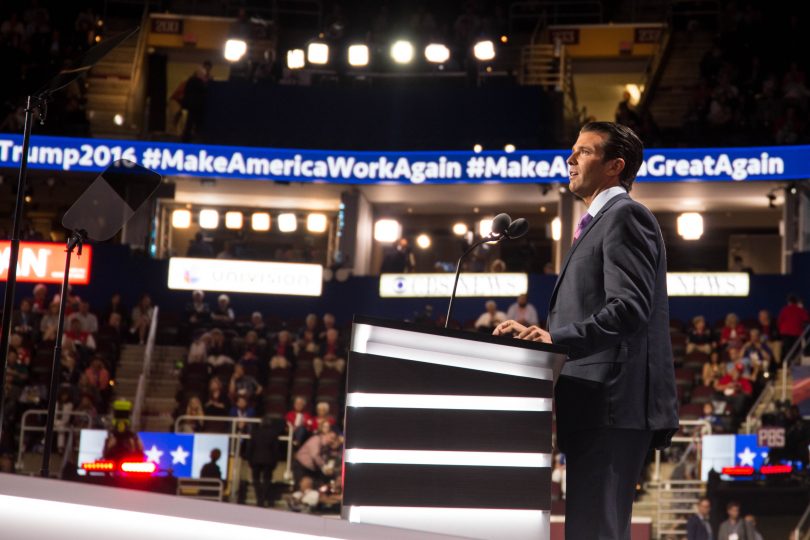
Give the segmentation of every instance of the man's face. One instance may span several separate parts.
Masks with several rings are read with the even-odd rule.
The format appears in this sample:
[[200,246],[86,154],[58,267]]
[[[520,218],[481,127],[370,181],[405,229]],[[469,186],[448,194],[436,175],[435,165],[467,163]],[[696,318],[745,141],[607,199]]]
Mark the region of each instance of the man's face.
[[708,517],[710,512],[711,508],[710,502],[707,500],[703,500],[698,503],[698,512],[701,516]]
[[731,519],[735,520],[739,518],[739,514],[740,510],[738,506],[732,506],[728,508],[728,517]]
[[592,197],[598,190],[602,190],[615,176],[621,170],[617,166],[617,159],[604,161],[603,145],[608,136],[598,132],[580,132],[579,136],[567,161],[569,168],[569,190],[581,198]]
[[518,305],[522,307],[525,307],[528,301],[526,295],[520,295],[517,300]]

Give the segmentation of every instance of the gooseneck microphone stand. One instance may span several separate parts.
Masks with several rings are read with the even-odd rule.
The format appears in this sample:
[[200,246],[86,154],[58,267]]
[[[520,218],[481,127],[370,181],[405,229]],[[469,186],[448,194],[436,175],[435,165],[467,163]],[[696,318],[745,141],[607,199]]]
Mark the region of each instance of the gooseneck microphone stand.
[[452,293],[450,297],[445,324],[445,328],[447,328],[451,319],[453,304],[456,294],[457,287],[460,275],[461,264],[466,257],[475,249],[482,244],[488,242],[498,243],[499,242],[507,237],[505,233],[502,233],[498,235],[491,233],[489,235],[473,243],[461,256],[458,260],[457,263]]
[[60,367],[61,359],[62,342],[68,285],[72,253],[76,248],[78,257],[82,254],[83,243],[87,241],[87,233],[84,229],[71,231],[67,239],[65,269],[61,289],[58,322],[51,372],[50,388],[48,394],[48,412],[41,468],[41,476],[48,479],[50,472],[50,460],[53,443],[53,434],[55,417],[56,399],[61,377],[61,371]]

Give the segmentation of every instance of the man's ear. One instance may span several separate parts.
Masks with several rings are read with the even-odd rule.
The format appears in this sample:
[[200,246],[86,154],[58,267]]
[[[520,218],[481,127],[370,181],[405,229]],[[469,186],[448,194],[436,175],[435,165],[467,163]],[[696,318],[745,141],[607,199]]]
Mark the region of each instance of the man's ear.
[[611,162],[608,168],[608,172],[612,175],[619,176],[624,169],[626,164],[624,158],[614,158]]

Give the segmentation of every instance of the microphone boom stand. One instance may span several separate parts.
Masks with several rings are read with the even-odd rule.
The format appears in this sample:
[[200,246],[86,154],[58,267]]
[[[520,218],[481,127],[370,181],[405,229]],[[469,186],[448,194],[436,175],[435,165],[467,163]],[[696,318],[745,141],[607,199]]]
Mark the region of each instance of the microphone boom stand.
[[496,235],[491,234],[483,238],[476,242],[464,252],[458,260],[455,274],[453,290],[449,302],[445,324],[445,328],[448,328],[451,317],[453,304],[456,294],[457,286],[459,279],[462,261],[476,248],[482,244],[488,242],[497,243],[508,237],[504,234]]
[[82,229],[71,231],[67,239],[65,269],[61,289],[58,323],[51,372],[50,388],[48,394],[48,411],[41,469],[41,477],[48,478],[50,474],[50,459],[52,450],[56,403],[56,394],[58,390],[62,372],[59,368],[61,360],[62,340],[64,329],[64,319],[72,251],[76,249],[77,255],[81,257],[83,244],[87,239],[87,232]]

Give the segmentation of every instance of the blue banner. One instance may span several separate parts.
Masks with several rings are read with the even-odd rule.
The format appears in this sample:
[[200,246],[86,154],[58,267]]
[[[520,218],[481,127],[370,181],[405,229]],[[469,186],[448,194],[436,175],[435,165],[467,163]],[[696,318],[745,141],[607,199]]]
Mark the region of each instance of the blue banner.
[[[463,184],[498,183],[546,183],[567,181],[567,150],[485,151],[349,152],[343,151],[284,149],[168,143],[159,142],[32,136],[28,165],[33,169],[99,172],[119,158],[134,161],[163,175],[252,180],[271,180],[312,183],[357,184]],[[810,178],[810,146],[672,149],[647,149],[637,180],[659,182],[789,180]],[[22,152],[22,135],[0,134],[0,167],[18,167]]]

